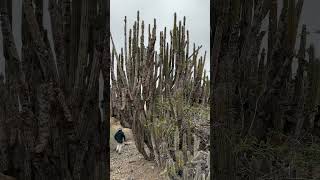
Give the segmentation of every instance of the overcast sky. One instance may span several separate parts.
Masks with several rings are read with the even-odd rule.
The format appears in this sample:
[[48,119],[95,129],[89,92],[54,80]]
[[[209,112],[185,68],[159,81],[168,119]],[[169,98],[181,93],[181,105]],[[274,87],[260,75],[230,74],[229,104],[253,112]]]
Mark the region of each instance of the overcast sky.
[[[183,20],[183,16],[186,16],[186,25],[189,32],[191,47],[192,47],[194,42],[198,46],[202,45],[202,49],[199,54],[204,56],[204,52],[207,51],[206,62],[206,68],[209,72],[209,61],[210,53],[209,55],[210,41],[210,0],[111,0],[111,22],[110,24],[111,32],[117,48],[124,47],[124,17],[127,16],[128,30],[132,27],[137,15],[138,10],[140,13],[140,19],[145,20],[145,28],[147,24],[153,24],[153,19],[156,18],[157,22],[157,39],[159,36],[159,32],[163,30],[165,26],[170,29],[172,29],[174,13],[177,12],[177,20]],[[159,45],[158,38],[156,44]],[[146,33],[147,28],[145,30]]]

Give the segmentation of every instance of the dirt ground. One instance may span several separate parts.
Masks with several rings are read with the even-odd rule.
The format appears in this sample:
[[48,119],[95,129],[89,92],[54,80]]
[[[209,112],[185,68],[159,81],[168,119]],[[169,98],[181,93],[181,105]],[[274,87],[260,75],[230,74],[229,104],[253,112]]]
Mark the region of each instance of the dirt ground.
[[165,179],[160,177],[161,170],[158,168],[154,162],[147,161],[143,157],[138,151],[135,146],[130,129],[124,129],[125,135],[129,138],[125,144],[122,149],[121,154],[119,154],[115,151],[116,145],[113,137],[119,126],[119,124],[112,118],[111,123],[110,150],[111,180],[160,180]]
[[131,142],[123,147],[123,150],[121,154],[119,154],[114,150],[116,149],[112,149],[110,156],[111,156],[110,160],[111,166],[111,179],[114,180],[125,180],[129,179],[134,180],[158,180],[162,179],[159,174],[160,174],[160,170],[159,169],[155,164],[154,162],[150,162],[145,160],[142,156],[137,150],[134,144],[135,143],[131,141]]

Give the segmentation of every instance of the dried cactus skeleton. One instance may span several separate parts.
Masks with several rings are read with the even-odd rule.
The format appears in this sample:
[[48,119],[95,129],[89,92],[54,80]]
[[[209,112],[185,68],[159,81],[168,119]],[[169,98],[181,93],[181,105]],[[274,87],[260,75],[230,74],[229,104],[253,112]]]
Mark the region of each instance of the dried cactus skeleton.
[[[111,91],[111,115],[117,117],[123,125],[132,128],[135,139],[136,146],[139,151],[146,159],[155,160],[161,168],[166,168],[167,175],[177,178],[177,173],[183,169],[191,159],[193,155],[193,133],[199,134],[197,130],[202,132],[202,144],[208,143],[209,135],[209,128],[196,128],[195,124],[202,121],[205,125],[209,124],[209,116],[191,116],[195,118],[190,121],[187,120],[188,112],[184,107],[189,106],[195,106],[208,107],[209,95],[209,80],[204,67],[206,55],[199,57],[199,51],[201,47],[197,47],[193,44],[193,50],[191,50],[188,30],[186,28],[186,18],[178,22],[175,13],[173,27],[169,34],[171,42],[167,42],[167,28],[160,32],[160,38],[157,40],[156,29],[156,19],[152,28],[149,24],[147,34],[147,44],[145,44],[145,26],[144,21],[140,21],[139,13],[138,11],[137,18],[127,36],[127,20],[125,16],[124,35],[125,41],[124,45],[119,54],[116,50],[114,42],[111,37],[113,46],[111,60],[111,78],[112,82]],[[197,172],[201,175],[208,176],[208,166],[206,171]],[[159,50],[156,52],[155,43],[159,41]],[[185,177],[190,179],[194,174]],[[187,174],[188,169],[186,169],[183,174]],[[202,149],[208,151],[207,147]],[[148,147],[146,151],[145,146]]]
[[[259,165],[249,169],[240,158],[248,158],[244,155],[240,157],[235,155],[235,145],[242,139],[245,143],[248,136],[253,136],[261,142],[266,142],[271,129],[297,139],[308,132],[318,136],[319,127],[319,112],[317,108],[320,104],[319,97],[319,60],[314,58],[314,47],[306,48],[307,27],[303,24],[300,39],[299,53],[295,53],[295,46],[298,33],[299,22],[304,0],[284,0],[279,20],[276,12],[280,2],[276,0],[262,0],[258,1],[250,0],[243,1],[237,0],[218,0],[213,2],[214,22],[212,29],[214,40],[211,47],[213,60],[211,66],[213,70],[212,83],[212,119],[214,123],[212,134],[214,149],[212,156],[214,172],[214,177],[219,180],[230,179],[241,179],[241,174],[243,179],[269,178],[263,175],[270,174],[280,177],[284,176],[270,167],[263,169]],[[266,33],[261,27],[263,20],[269,17],[267,48],[261,48],[262,40]],[[292,65],[294,59],[298,59],[298,69],[295,77]],[[298,178],[298,175],[286,172],[286,178]],[[305,55],[309,50],[309,57]],[[307,178],[311,176],[301,176]]]
[[[65,0],[61,1],[49,0],[49,11],[51,19],[56,63],[53,51],[50,47],[47,33],[42,24],[43,14],[43,0],[23,0],[22,37],[22,55],[20,60],[13,37],[11,26],[12,22],[12,0],[0,0],[0,16],[6,66],[5,82],[0,78],[0,130],[0,172],[21,179],[29,180],[34,179],[64,179],[68,180],[75,179],[105,179],[108,175],[107,168],[108,162],[107,145],[109,136],[106,121],[101,120],[99,111],[98,92],[98,78],[101,70],[104,80],[109,81],[108,61],[109,47],[106,36],[108,36],[106,21],[108,17],[108,2],[101,0],[93,0],[75,1]],[[105,82],[104,98],[108,99],[108,87]]]

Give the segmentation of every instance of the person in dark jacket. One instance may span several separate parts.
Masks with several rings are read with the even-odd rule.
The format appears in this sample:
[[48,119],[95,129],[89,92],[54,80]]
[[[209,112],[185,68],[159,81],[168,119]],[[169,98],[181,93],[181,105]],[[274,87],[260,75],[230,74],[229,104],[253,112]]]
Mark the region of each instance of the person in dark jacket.
[[115,140],[117,141],[117,145],[116,150],[119,154],[121,153],[121,149],[123,145],[123,143],[125,140],[125,135],[121,128],[120,127],[114,136]]

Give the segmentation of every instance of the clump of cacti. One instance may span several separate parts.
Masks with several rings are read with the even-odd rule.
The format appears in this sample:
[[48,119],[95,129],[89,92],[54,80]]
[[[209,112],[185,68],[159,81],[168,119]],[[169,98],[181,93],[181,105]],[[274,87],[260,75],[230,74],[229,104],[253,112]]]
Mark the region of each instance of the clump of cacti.
[[[139,12],[138,13],[132,29],[127,30],[127,20],[125,16],[124,34],[125,40],[124,48],[117,52],[113,41],[111,73],[112,85],[112,115],[118,117],[124,126],[132,127],[137,148],[146,159],[152,159],[156,161],[158,165],[164,168],[168,166],[168,173],[174,171],[176,175],[182,172],[187,159],[191,159],[187,154],[188,151],[193,151],[192,147],[192,134],[191,130],[197,122],[190,123],[185,114],[185,105],[194,106],[208,107],[209,93],[209,79],[204,68],[206,57],[206,53],[201,57],[199,51],[201,46],[197,47],[194,45],[190,48],[189,32],[186,27],[186,18],[178,22],[175,13],[173,27],[169,32],[166,27],[157,37],[156,30],[156,19],[152,27],[150,24],[145,32],[145,21],[140,21]],[[166,142],[170,150],[177,153],[165,152],[160,152],[160,146],[161,142]],[[144,147],[145,142],[150,151],[149,155]],[[208,142],[209,134],[208,131],[206,135],[204,142]],[[159,43],[159,50],[155,50],[155,43]],[[167,156],[170,159],[163,161],[163,156]],[[208,118],[205,118],[205,122],[209,124]],[[144,43],[147,38],[147,44]]]
[[[29,180],[34,179],[44,179],[48,180],[61,179],[69,180],[92,179],[108,179],[108,156],[107,149],[109,132],[107,126],[109,121],[100,118],[99,105],[99,75],[101,70],[104,82],[104,88],[103,97],[108,99],[109,65],[109,51],[110,45],[107,40],[109,35],[107,28],[108,8],[107,0],[90,0],[77,1],[63,0],[59,1],[49,0],[49,11],[51,22],[53,48],[49,42],[50,32],[44,28],[43,19],[44,5],[42,0],[23,0],[22,5],[22,42],[21,55],[19,54],[14,39],[12,25],[17,23],[12,20],[12,0],[0,0],[0,12],[1,32],[3,36],[3,49],[5,60],[5,82],[0,75],[0,174],[4,173],[19,179]],[[109,117],[108,111],[103,110],[103,117]],[[104,103],[110,100],[106,99]]]
[[[267,151],[267,146],[262,145],[266,143],[275,148],[286,143],[290,147],[288,151],[296,153],[295,149],[298,145],[292,139],[299,139],[309,134],[320,136],[317,132],[319,128],[315,122],[319,122],[319,84],[318,80],[319,62],[315,59],[313,46],[309,47],[309,54],[307,58],[307,26],[303,25],[299,34],[299,22],[304,0],[284,0],[279,17],[277,10],[280,6],[278,0],[245,1],[234,0],[216,0],[213,6],[215,10],[213,33],[212,56],[213,84],[211,105],[214,125],[212,137],[214,141],[213,162],[214,175],[216,179],[251,179],[268,178],[271,173],[272,177],[299,178],[286,170],[277,172],[278,166],[267,164],[264,169],[262,164],[252,166],[251,170],[246,170],[253,161],[256,151]],[[240,153],[236,153],[238,145],[245,146],[247,150]],[[268,17],[268,31],[263,30],[262,25]],[[262,41],[268,32],[267,46],[262,47]],[[252,147],[248,145],[250,137],[254,139],[257,143]],[[294,159],[287,162],[292,169],[298,169],[293,163]],[[299,142],[304,146],[309,146],[309,141],[304,140]],[[296,51],[296,39],[300,39],[300,45]],[[297,66],[297,71],[293,70],[292,65]],[[266,153],[267,158],[272,153]],[[269,136],[272,131],[275,135]],[[256,150],[256,144],[260,144]],[[279,163],[275,159],[273,163]]]

